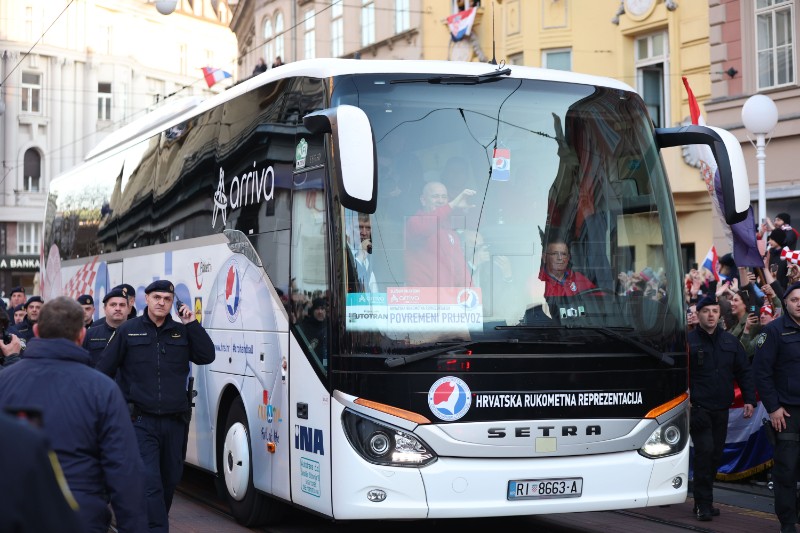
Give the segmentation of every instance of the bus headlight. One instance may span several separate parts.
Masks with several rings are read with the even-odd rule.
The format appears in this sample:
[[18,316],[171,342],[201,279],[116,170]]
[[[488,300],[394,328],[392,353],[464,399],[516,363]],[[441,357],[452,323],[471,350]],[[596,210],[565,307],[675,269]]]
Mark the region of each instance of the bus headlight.
[[350,410],[346,408],[342,418],[344,430],[349,442],[358,453],[369,463],[392,466],[423,466],[436,461],[436,456],[423,441],[414,435],[401,429]]
[[676,454],[683,450],[688,441],[688,418],[685,412],[661,425],[653,432],[639,451],[640,454],[649,458],[659,458]]

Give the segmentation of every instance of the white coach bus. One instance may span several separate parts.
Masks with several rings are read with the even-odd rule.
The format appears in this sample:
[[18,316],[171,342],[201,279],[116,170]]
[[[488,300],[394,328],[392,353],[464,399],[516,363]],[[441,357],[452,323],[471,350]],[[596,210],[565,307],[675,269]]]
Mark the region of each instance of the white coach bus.
[[[216,345],[216,362],[191,369],[197,394],[185,461],[216,475],[237,520],[248,526],[276,520],[287,503],[336,519],[411,519],[524,515],[669,505],[685,500],[688,479],[687,362],[680,248],[673,202],[659,149],[688,144],[711,144],[718,160],[728,223],[742,219],[750,202],[740,145],[728,132],[703,127],[655,129],[638,94],[619,81],[567,72],[474,63],[324,59],[289,64],[247,80],[213,98],[146,119],[110,136],[78,167],[53,181],[47,203],[41,276],[44,296],[91,294],[99,301],[110,288],[123,282],[135,286],[138,313],[144,309],[144,287],[157,278],[173,280],[179,300],[191,304]],[[630,287],[621,287],[619,273],[642,272]],[[550,270],[549,255],[562,262],[560,275]]]

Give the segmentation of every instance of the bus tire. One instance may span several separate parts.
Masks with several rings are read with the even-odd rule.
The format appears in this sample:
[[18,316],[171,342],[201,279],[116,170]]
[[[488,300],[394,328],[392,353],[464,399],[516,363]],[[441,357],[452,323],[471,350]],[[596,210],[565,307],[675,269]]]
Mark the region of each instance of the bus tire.
[[284,509],[283,504],[256,491],[253,482],[252,451],[250,447],[249,429],[246,414],[242,400],[237,397],[233,402],[228,412],[223,439],[218,448],[220,450],[219,465],[220,477],[224,484],[226,498],[234,518],[242,525],[250,527],[276,523],[282,517]]

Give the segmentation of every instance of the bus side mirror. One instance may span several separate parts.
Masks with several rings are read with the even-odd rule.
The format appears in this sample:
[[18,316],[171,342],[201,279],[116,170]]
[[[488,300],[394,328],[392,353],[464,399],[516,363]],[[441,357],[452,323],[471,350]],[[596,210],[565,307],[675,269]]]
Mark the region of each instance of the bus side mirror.
[[710,147],[717,164],[722,192],[722,206],[726,223],[730,225],[740,222],[746,218],[750,204],[750,190],[744,158],[740,143],[730,132],[719,128],[693,125],[673,128],[656,128],[655,133],[656,142],[659,148],[671,147],[692,144],[704,144]]
[[312,133],[331,133],[334,162],[333,174],[342,205],[346,208],[363,213],[371,214],[375,212],[377,203],[377,159],[373,132],[367,115],[358,107],[347,105],[342,105],[311,113],[303,118],[303,124]]

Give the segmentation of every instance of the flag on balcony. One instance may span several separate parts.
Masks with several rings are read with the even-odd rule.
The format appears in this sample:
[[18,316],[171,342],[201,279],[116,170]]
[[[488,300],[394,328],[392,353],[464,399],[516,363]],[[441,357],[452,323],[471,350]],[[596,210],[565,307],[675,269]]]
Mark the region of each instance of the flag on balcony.
[[447,21],[451,34],[452,40],[457,42],[470,35],[472,26],[474,22],[477,10],[478,9],[474,7],[467,10],[460,11],[448,17]]
[[[747,217],[743,221],[729,226],[723,222],[723,227],[727,235],[731,240],[733,257],[737,265],[741,267],[764,267],[763,260],[756,241],[756,225],[752,207],[749,207]],[[700,145],[700,172],[711,198],[717,216],[724,221],[724,203],[717,164],[710,147],[706,145]],[[689,85],[687,78],[683,77],[683,82],[687,92],[692,124],[704,126],[706,125],[698,103]]]
[[233,77],[227,72],[220,69],[209,67],[203,67],[202,69],[204,76],[205,80],[210,88],[218,82],[224,79]]

